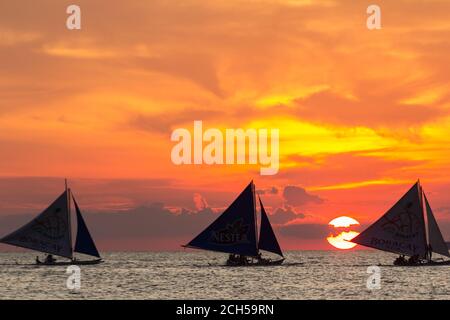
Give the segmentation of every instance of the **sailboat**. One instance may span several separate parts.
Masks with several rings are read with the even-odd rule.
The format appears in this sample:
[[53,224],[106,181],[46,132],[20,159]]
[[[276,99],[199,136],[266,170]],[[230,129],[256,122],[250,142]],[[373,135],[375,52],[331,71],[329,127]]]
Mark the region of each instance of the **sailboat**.
[[[432,211],[431,207],[419,181],[417,181],[409,191],[389,210],[378,220],[357,236],[350,241],[365,246],[388,252],[395,253],[401,256],[394,261],[394,265],[412,266],[427,265],[450,265],[450,260],[445,261],[442,257],[437,260],[432,260],[432,252],[446,257],[450,257],[447,245],[443,237]],[[404,257],[409,257],[409,261]]]
[[[36,259],[36,265],[80,265],[97,264],[103,261],[90,234],[77,203],[66,182],[66,186],[65,190],[51,205],[35,218],[20,228],[8,235],[0,239],[0,242],[11,245],[25,248],[48,254],[46,261],[40,261],[38,257]],[[77,231],[75,245],[72,245],[71,214],[71,204],[72,200],[76,209]],[[79,260],[74,257],[74,252],[80,253],[97,258],[93,260]],[[69,259],[71,261],[57,261],[53,257],[53,255]]]
[[[213,222],[195,238],[183,247],[207,250],[231,254],[226,264],[230,266],[273,265],[280,265],[284,261],[284,257],[261,200],[259,197],[261,212],[261,222],[259,236],[259,241],[257,235],[257,221],[255,199],[255,188],[253,180],[227,209]],[[281,256],[281,259],[274,260],[263,258],[260,250],[271,252]]]

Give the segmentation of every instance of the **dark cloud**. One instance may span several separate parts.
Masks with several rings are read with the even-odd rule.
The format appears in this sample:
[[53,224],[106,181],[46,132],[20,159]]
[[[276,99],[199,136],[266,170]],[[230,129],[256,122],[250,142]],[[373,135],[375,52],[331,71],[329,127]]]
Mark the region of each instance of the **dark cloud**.
[[[172,199],[171,205],[193,207],[192,197],[194,191],[181,189],[174,185],[175,181],[171,179],[142,179],[138,180],[128,179],[69,179],[69,185],[80,204],[90,209],[114,211],[160,201],[168,202],[174,191],[178,195],[177,199]],[[64,179],[51,177],[1,177],[0,182],[0,215],[35,212],[41,210],[64,191]]]
[[[198,210],[192,210],[184,208],[168,208],[162,203],[154,203],[122,211],[110,212],[82,212],[92,235],[98,244],[100,250],[116,250],[115,245],[125,243],[134,239],[140,239],[135,250],[170,249],[177,249],[180,245],[188,242],[217,218],[219,213],[208,207]],[[279,208],[269,217],[279,238],[292,238],[312,240],[323,240],[330,232],[329,225],[317,223],[283,224],[287,221],[305,216],[297,213],[290,208]],[[17,215],[0,216],[0,237],[9,233],[34,218],[36,214],[21,214]],[[439,221],[440,227],[444,235],[450,234],[450,221]],[[368,226],[364,225],[360,229],[364,229]],[[134,247],[125,247],[129,250]]]
[[323,199],[316,195],[309,194],[305,189],[300,187],[294,186],[286,186],[283,191],[283,197],[288,205],[297,206],[299,206],[310,203],[320,204],[323,203]]
[[[147,206],[143,206],[119,212],[103,213],[83,213],[85,219],[94,238],[100,241],[105,242],[113,240],[141,238],[153,239],[157,238],[174,237],[178,238],[183,237],[188,241],[215,219],[217,216],[210,207],[199,211],[194,211],[182,208],[179,213],[174,213],[161,203],[154,203]],[[16,215],[0,217],[0,237],[14,230],[33,218],[36,215]]]
[[450,215],[450,206],[445,206],[437,208],[434,210],[439,213],[441,213],[445,215]]
[[302,213],[298,213],[290,206],[286,205],[285,207],[280,207],[275,210],[270,216],[270,220],[272,224],[284,224],[290,221],[297,219],[302,219],[306,216]]
[[[178,179],[105,179],[69,178],[69,185],[78,202],[86,211],[107,213],[123,211],[160,202],[164,203],[169,208],[184,208],[195,211],[207,207],[211,207],[215,210],[225,209],[238,195],[239,191],[224,191],[213,189],[207,186],[202,188],[181,186]],[[64,191],[64,178],[50,177],[0,177],[0,216],[20,214],[37,213],[43,209]]]
[[256,192],[259,195],[274,195],[278,194],[279,191],[278,188],[274,187],[270,187],[272,188],[262,189],[257,189]]
[[324,239],[328,235],[329,231],[329,226],[325,224],[290,224],[283,226],[279,227],[280,234],[289,237],[294,237],[308,239]]
[[223,113],[218,111],[197,109],[198,110],[186,109],[175,113],[171,112],[165,112],[152,115],[146,115],[140,114],[132,116],[127,125],[132,128],[153,133],[157,133],[170,135],[171,131],[184,124],[189,123],[188,131],[192,129],[194,120],[205,120],[212,119],[223,116]]

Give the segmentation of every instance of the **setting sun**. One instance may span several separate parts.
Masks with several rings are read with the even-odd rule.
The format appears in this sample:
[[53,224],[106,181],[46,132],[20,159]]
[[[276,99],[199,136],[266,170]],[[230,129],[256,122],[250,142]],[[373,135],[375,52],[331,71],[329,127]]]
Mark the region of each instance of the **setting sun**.
[[349,230],[350,227],[357,225],[360,225],[358,221],[350,217],[345,216],[341,216],[330,221],[329,224],[333,231],[327,238],[327,240],[330,244],[336,248],[341,249],[350,249],[356,246],[356,243],[348,242],[359,234],[359,232],[353,230]]

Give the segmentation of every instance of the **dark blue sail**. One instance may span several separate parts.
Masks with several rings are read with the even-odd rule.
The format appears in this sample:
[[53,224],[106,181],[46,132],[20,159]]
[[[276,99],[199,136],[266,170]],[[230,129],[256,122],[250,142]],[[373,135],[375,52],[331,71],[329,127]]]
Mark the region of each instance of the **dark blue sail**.
[[283,256],[283,254],[277,240],[264,208],[260,198],[259,200],[261,209],[261,223],[260,230],[259,241],[258,248],[267,251]]
[[189,247],[214,251],[252,256],[257,256],[258,252],[256,241],[256,218],[254,192],[254,186],[252,181],[241,194],[237,198],[217,219],[195,238],[185,246]]
[[91,236],[82,216],[79,208],[74,197],[73,200],[76,208],[77,226],[77,235],[76,240],[75,247],[74,251],[80,253],[86,254],[100,258],[99,253]]

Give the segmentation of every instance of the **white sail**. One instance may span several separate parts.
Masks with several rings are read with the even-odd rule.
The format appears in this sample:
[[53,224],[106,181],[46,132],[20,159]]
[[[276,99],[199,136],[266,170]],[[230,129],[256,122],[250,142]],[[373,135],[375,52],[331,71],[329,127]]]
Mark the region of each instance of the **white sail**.
[[34,219],[19,229],[1,239],[1,242],[42,252],[53,254],[64,257],[72,258],[71,234],[68,207],[68,192],[66,191],[53,202],[50,206]]
[[431,208],[427,199],[424,194],[425,198],[426,208],[428,224],[428,233],[429,243],[431,247],[431,251],[445,256],[450,257],[447,245],[444,240],[441,232],[432,212]]
[[385,251],[408,255],[410,256],[417,255],[421,257],[425,257],[426,251],[426,245],[425,226],[421,196],[420,184],[416,183],[397,203],[378,220],[351,241],[366,246],[371,247]]

